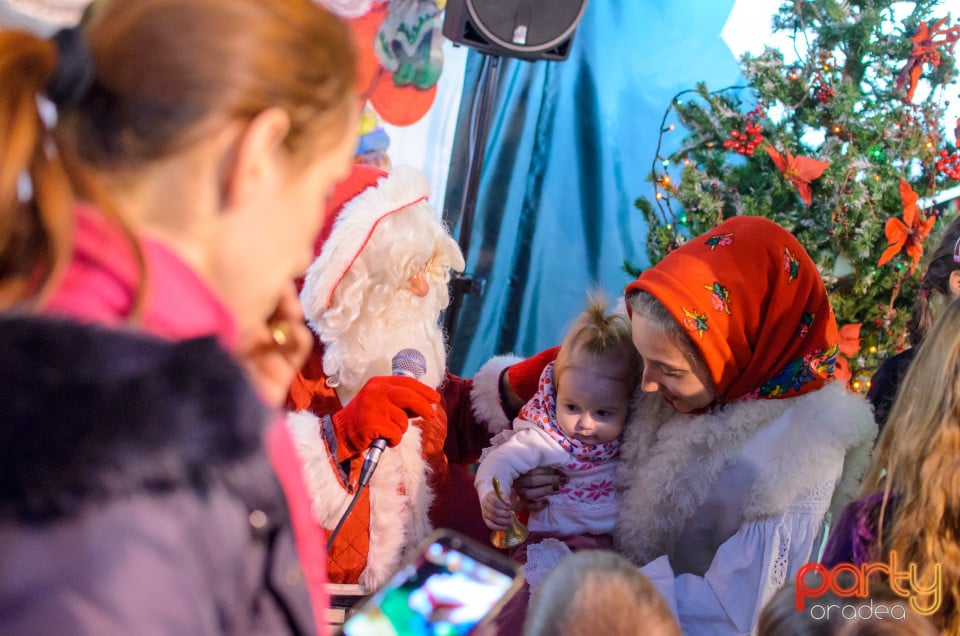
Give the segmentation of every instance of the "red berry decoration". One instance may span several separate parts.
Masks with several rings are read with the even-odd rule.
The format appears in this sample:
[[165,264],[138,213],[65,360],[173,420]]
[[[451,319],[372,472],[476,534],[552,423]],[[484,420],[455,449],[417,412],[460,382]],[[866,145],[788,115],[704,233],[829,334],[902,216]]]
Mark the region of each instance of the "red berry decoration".
[[826,104],[830,102],[835,97],[836,93],[833,87],[828,84],[822,71],[818,71],[812,83],[812,87],[814,91],[814,95],[821,103]]
[[762,127],[759,123],[761,119],[766,117],[765,106],[761,103],[745,115],[745,125],[743,130],[734,129],[730,132],[729,138],[723,141],[724,148],[733,150],[742,155],[752,156],[755,150],[763,141]]
[[960,181],[960,151],[956,151],[951,154],[946,149],[942,149],[935,164],[936,170],[942,174],[956,181]]
[[826,52],[821,52],[818,57],[818,69],[811,84],[815,96],[817,100],[824,104],[829,103],[835,97],[836,93],[835,89],[831,86],[825,72],[830,72],[836,70],[836,63],[832,56]]

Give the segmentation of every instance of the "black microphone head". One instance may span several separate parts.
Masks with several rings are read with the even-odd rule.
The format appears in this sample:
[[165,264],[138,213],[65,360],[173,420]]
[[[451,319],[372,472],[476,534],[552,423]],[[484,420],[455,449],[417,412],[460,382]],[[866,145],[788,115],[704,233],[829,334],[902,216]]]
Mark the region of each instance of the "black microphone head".
[[391,360],[391,371],[392,375],[402,375],[417,379],[421,378],[427,371],[425,357],[419,350],[408,348],[399,351]]

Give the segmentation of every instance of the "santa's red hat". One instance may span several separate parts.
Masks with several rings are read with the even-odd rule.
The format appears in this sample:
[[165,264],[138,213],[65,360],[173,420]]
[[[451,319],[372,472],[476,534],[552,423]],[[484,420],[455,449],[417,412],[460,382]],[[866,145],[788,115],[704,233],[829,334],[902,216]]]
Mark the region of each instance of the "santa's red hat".
[[395,213],[418,204],[428,205],[429,183],[425,175],[411,167],[397,166],[389,173],[371,166],[356,164],[348,177],[335,188],[327,207],[327,214],[314,250],[315,257],[306,274],[300,296],[302,307],[311,325],[329,308],[334,291],[367,244],[380,222]]

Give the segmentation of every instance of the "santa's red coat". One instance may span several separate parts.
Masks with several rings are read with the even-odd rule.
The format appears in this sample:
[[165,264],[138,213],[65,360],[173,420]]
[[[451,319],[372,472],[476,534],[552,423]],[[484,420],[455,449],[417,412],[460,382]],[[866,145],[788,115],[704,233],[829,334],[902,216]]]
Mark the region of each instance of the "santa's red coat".
[[[493,435],[507,424],[499,403],[499,378],[501,370],[518,359],[504,356],[489,362],[473,380],[460,378],[448,372],[438,391],[442,394],[437,423],[414,419],[400,444],[385,451],[374,476],[348,516],[327,555],[327,573],[331,583],[359,583],[371,591],[379,587],[395,572],[408,552],[417,546],[435,527],[453,528],[479,541],[488,542],[489,531],[483,523],[470,465],[475,463]],[[351,459],[348,466],[338,466],[322,433],[322,418],[343,408],[333,389],[327,386],[319,348],[310,358],[292,386],[288,406],[291,413],[288,422],[304,471],[315,520],[329,532],[334,528],[354,494],[363,454]]]

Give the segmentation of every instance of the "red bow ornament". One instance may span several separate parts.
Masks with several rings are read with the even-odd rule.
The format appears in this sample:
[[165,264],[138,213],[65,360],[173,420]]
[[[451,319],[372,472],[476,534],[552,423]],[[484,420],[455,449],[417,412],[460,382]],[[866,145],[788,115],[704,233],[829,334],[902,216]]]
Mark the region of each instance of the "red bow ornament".
[[859,323],[845,325],[838,330],[838,346],[840,355],[837,355],[834,370],[834,378],[848,384],[852,378],[852,374],[848,359],[852,358],[858,354],[860,350],[862,339],[860,335],[862,324]]
[[862,339],[860,333],[862,327],[862,323],[846,324],[838,330],[838,346],[840,353],[851,359],[858,354],[861,348]]
[[889,245],[878,261],[877,265],[881,266],[888,262],[903,249],[912,260],[912,264],[909,273],[913,274],[923,254],[923,243],[935,224],[936,218],[932,216],[924,219],[917,204],[919,196],[910,186],[908,182],[900,178],[900,192],[903,205],[903,220],[892,218],[887,221],[885,228],[885,232]]
[[941,29],[948,18],[942,18],[934,24],[932,28],[928,26],[926,22],[921,22],[916,33],[910,38],[913,43],[913,48],[906,64],[900,73],[895,84],[895,91],[900,91],[906,84],[907,92],[905,101],[912,101],[922,69],[924,63],[929,63],[935,67],[941,65],[941,54],[936,48],[945,45],[953,45],[960,37],[960,26],[956,26],[945,29]]
[[767,146],[766,150],[778,170],[784,178],[796,187],[801,198],[808,207],[811,203],[812,193],[810,185],[812,181],[820,177],[830,163],[803,156],[793,156],[790,152],[786,152],[786,158],[772,146]]
[[847,359],[841,356],[837,356],[835,362],[833,378],[842,382],[847,385],[852,378],[852,373]]

